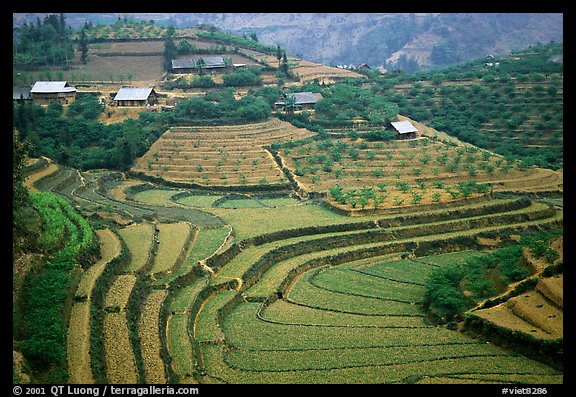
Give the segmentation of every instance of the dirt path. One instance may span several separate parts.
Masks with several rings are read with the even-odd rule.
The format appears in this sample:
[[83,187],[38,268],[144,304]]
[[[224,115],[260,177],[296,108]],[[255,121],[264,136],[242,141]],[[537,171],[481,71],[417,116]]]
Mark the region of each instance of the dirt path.
[[54,173],[59,167],[54,163],[53,163],[51,159],[44,157],[44,158],[48,163],[47,167],[42,168],[35,172],[27,176],[23,184],[32,192],[38,192],[38,190],[33,186],[35,182],[47,175]]

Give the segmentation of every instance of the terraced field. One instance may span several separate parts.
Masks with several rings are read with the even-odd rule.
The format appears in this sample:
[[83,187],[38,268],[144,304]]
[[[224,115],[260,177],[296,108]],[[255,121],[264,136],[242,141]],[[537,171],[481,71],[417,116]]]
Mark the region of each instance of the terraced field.
[[[84,337],[82,344],[70,345],[81,353],[71,355],[71,382],[159,383],[563,383],[562,371],[465,334],[429,324],[421,307],[426,277],[432,270],[514,241],[527,231],[562,227],[562,207],[517,197],[459,201],[450,206],[395,213],[346,217],[312,202],[290,197],[239,195],[137,184],[131,180],[103,171],[84,173],[60,167],[34,184],[37,189],[54,191],[78,205],[98,225],[98,235],[104,248],[102,260],[85,271],[76,295],[83,298],[73,305],[84,312],[73,315],[80,324],[71,325],[69,337]],[[182,141],[194,132],[181,132]],[[105,248],[114,240],[116,249]]]
[[[551,264],[544,260],[537,260],[529,250],[524,250],[523,255],[527,267],[533,274],[526,280],[536,280],[535,286],[519,294],[511,294],[512,288],[504,294],[502,303],[494,305],[481,305],[470,312],[470,317],[467,321],[471,323],[478,322],[513,331],[518,334],[523,334],[527,338],[533,340],[543,340],[554,343],[562,340],[564,319],[563,312],[563,290],[564,278],[562,272],[551,275],[544,275],[544,271]],[[558,239],[553,249],[558,253],[558,257],[552,264],[563,263],[563,239]]]
[[313,132],[295,127],[288,123],[275,119],[266,122],[242,125],[194,127],[174,127],[164,133],[151,147],[146,154],[137,160],[131,171],[168,181],[207,186],[243,186],[266,185],[287,185],[288,181],[270,153],[263,148],[274,142],[281,142],[301,139],[313,136]]
[[[488,184],[493,192],[538,193],[563,191],[563,177],[561,172],[533,167],[527,168],[520,167],[518,163],[510,162],[497,155],[470,145],[455,144],[450,141],[423,137],[419,139],[384,142],[372,142],[361,139],[343,139],[312,142],[279,150],[285,166],[295,174],[294,178],[302,189],[312,192],[326,193],[336,186],[342,188],[343,193],[356,191],[358,196],[362,196],[361,189],[372,189],[371,198],[364,203],[365,208],[387,208],[418,204],[444,203],[463,197],[457,192],[459,184],[474,181],[479,184]],[[351,209],[350,203],[339,203],[330,195],[329,201],[339,207]],[[354,209],[360,200],[355,200]]]
[[[296,58],[289,57],[288,62],[291,73],[292,73],[299,78],[299,84],[305,84],[310,83],[316,80],[320,83],[327,84],[333,83],[340,80],[348,78],[359,78],[363,79],[367,77],[356,72],[340,68],[332,67]],[[279,65],[276,56],[268,55],[254,51],[244,50],[256,59],[269,65],[274,66]]]

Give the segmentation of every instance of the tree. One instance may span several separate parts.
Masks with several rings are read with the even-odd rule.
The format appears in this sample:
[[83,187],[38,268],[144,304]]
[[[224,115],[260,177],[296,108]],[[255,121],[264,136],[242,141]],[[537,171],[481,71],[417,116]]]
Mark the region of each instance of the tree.
[[195,69],[197,69],[201,75],[203,73],[203,69],[205,66],[205,62],[203,58],[200,58],[196,61],[195,65]]
[[185,55],[190,54],[194,48],[194,46],[190,44],[187,40],[183,39],[179,42],[178,49],[178,54]]
[[328,189],[330,194],[332,198],[338,202],[342,203],[345,201],[345,197],[343,192],[343,188],[337,184],[337,185]]
[[278,61],[278,66],[280,69],[280,63],[282,59],[282,50],[280,46],[278,44],[277,46],[276,53],[276,57]]
[[83,64],[86,64],[88,60],[88,45],[86,35],[86,29],[82,29],[79,43],[81,54],[81,60]]
[[171,35],[169,33],[164,41],[164,66],[164,70],[168,72],[172,70],[172,60],[176,58],[178,52]]
[[13,148],[12,152],[13,156],[13,210],[16,212],[21,206],[29,204],[29,200],[28,191],[23,184],[24,180],[24,176],[22,172],[25,162],[27,150],[25,144],[20,142],[18,130],[13,129]]
[[146,149],[145,140],[146,131],[140,126],[136,120],[132,119],[127,119],[123,125],[123,136],[118,141],[116,145],[116,149],[118,165],[119,169],[127,169],[132,165],[135,158],[144,153]]
[[287,77],[289,74],[289,68],[287,59],[286,52],[284,52],[283,57],[283,61],[281,66],[281,70]]
[[287,115],[292,115],[294,114],[294,110],[296,107],[296,97],[293,95],[286,95],[285,98],[285,111]]

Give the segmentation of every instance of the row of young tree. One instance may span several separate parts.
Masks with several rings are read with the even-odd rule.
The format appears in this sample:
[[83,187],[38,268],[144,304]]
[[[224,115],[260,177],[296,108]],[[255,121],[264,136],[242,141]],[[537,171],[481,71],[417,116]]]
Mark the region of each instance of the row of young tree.
[[[562,44],[550,43],[515,52],[512,56],[487,60],[481,59],[444,68],[424,71],[412,74],[388,74],[375,78],[372,87],[372,91],[384,96],[397,105],[401,114],[457,137],[462,140],[511,158],[522,159],[526,164],[555,169],[563,167],[562,142],[563,120],[563,63],[553,60],[560,58],[563,52]],[[409,85],[410,88],[400,90],[396,87]]]

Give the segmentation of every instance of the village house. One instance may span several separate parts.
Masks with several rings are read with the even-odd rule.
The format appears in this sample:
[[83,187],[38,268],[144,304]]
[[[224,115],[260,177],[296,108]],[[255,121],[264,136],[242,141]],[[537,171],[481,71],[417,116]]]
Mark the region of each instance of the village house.
[[218,57],[201,57],[186,59],[176,59],[171,61],[173,73],[191,73],[197,71],[201,69],[211,71],[225,70],[231,63],[225,61],[223,57],[216,56]]
[[298,92],[296,93],[286,93],[281,96],[278,101],[274,102],[274,110],[285,110],[286,102],[288,98],[295,98],[295,103],[294,101],[295,109],[293,110],[309,109],[313,109],[315,104],[320,100],[324,98],[321,93],[307,92]]
[[117,106],[140,106],[155,105],[158,100],[158,96],[153,88],[145,88],[123,87],[118,92],[115,96],[112,102]]
[[391,122],[392,127],[393,127],[397,134],[398,138],[402,139],[406,139],[415,138],[418,130],[409,120],[403,120],[405,121]]
[[361,64],[338,65],[335,67],[339,68],[354,71],[366,71],[371,70],[371,69],[369,65],[365,63],[361,63]]
[[30,91],[34,103],[39,104],[49,104],[54,102],[58,102],[62,104],[67,104],[75,101],[77,91],[75,87],[71,86],[65,81],[37,81]]

